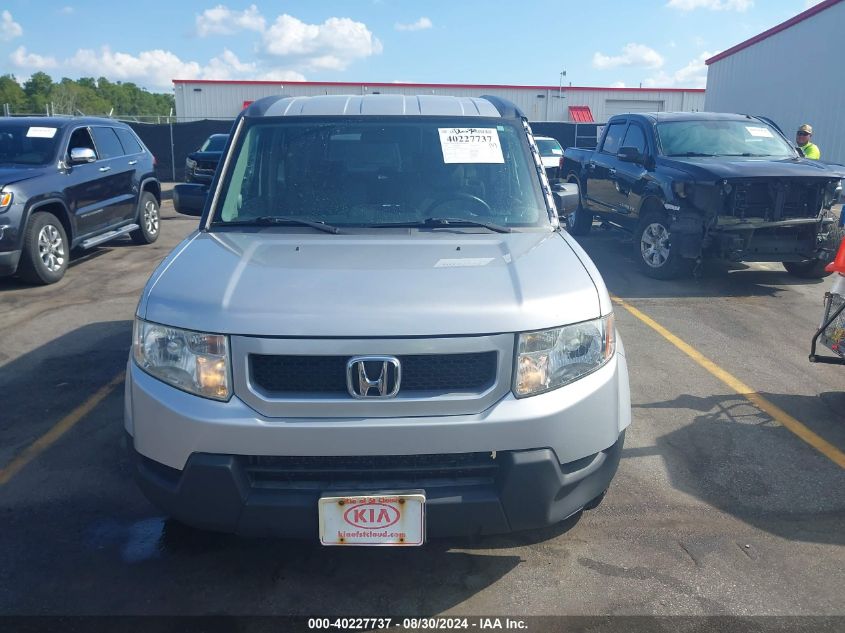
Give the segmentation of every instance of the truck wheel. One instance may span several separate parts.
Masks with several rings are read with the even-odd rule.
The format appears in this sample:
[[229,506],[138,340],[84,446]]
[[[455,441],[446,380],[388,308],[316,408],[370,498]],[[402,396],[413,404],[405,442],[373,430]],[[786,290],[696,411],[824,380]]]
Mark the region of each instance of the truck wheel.
[[155,242],[158,238],[160,230],[160,214],[158,202],[152,193],[146,191],[142,193],[139,203],[139,213],[138,217],[140,228],[130,233],[130,236],[135,244],[143,245]]
[[664,214],[657,212],[651,212],[643,216],[634,235],[635,256],[641,269],[647,276],[657,279],[666,280],[676,278],[689,271],[692,261],[681,257],[677,250],[672,248],[671,238],[668,220]]
[[43,285],[51,284],[59,281],[64,275],[68,266],[70,248],[64,227],[56,216],[48,212],[36,212],[29,220],[24,235],[23,250],[18,269],[19,277],[29,283]]
[[[567,227],[570,234],[577,236],[587,235],[590,231],[592,226],[593,217],[591,213],[584,209],[579,185],[579,202],[577,208],[565,216]],[[577,178],[570,177],[567,181],[578,184]]]

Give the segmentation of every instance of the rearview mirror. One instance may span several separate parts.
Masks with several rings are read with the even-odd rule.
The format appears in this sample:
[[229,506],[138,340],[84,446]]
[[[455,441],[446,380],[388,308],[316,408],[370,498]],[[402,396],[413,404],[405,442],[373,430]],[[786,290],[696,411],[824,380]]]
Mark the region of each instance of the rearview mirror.
[[643,163],[643,156],[636,147],[621,147],[617,153],[617,159],[624,162],[637,163]]
[[81,164],[90,163],[96,161],[96,156],[95,151],[89,148],[72,148],[70,152],[70,160],[72,164]]
[[186,183],[183,183],[174,185],[173,194],[173,202],[175,210],[181,214],[189,216],[201,216],[205,205],[208,193],[208,187],[203,185]]
[[556,183],[553,188],[553,194],[557,208],[558,214],[567,214],[576,209],[579,203],[579,188],[577,183]]

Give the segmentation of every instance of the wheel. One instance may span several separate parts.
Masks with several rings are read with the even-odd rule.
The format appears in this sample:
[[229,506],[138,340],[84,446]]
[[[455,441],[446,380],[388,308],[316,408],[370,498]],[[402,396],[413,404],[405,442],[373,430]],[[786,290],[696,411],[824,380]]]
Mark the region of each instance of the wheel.
[[813,279],[823,278],[832,273],[825,271],[825,267],[828,261],[815,259],[798,262],[782,262],[785,269],[792,275],[800,278]]
[[160,230],[160,214],[158,202],[152,193],[148,192],[143,192],[139,202],[139,229],[131,232],[130,236],[135,244],[143,245],[155,242],[158,238]]
[[63,277],[67,269],[70,249],[65,229],[57,217],[50,212],[36,212],[29,220],[24,234],[23,249],[18,269],[19,276],[26,282],[43,285],[55,283]]
[[826,241],[825,248],[831,249],[832,255],[830,259],[816,259],[797,262],[782,262],[785,269],[792,275],[800,278],[813,279],[823,278],[831,274],[825,270],[826,265],[832,260],[845,234],[843,227],[836,226],[831,228]]
[[468,193],[460,192],[456,192],[444,195],[432,201],[425,210],[424,214],[427,215],[433,212],[434,209],[453,201],[464,201],[472,203],[484,211],[483,213],[475,215],[484,215],[488,216],[492,215],[492,210],[486,201],[479,197]]
[[692,261],[682,258],[676,249],[672,248],[668,220],[664,214],[657,212],[651,212],[644,215],[640,222],[634,237],[635,256],[641,269],[647,276],[657,279],[666,280],[676,278],[689,271]]
[[[583,200],[579,183],[579,202],[577,207],[571,212],[565,216],[565,219],[569,233],[576,236],[580,236],[587,235],[590,231],[592,226],[593,218],[592,214],[587,211],[583,206],[582,201]],[[577,178],[571,177],[567,181],[578,184]]]

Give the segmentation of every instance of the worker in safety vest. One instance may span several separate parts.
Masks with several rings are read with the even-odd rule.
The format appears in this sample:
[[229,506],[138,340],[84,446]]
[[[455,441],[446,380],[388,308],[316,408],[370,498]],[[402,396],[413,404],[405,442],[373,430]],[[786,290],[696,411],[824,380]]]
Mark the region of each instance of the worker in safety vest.
[[799,149],[803,151],[805,158],[819,160],[820,158],[820,151],[818,147],[811,142],[813,131],[811,125],[807,124],[801,125],[796,133],[796,143]]

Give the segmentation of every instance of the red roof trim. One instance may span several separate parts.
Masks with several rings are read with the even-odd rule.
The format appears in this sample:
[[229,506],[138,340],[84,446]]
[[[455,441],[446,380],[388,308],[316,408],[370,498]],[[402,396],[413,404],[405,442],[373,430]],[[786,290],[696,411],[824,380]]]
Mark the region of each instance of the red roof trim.
[[771,28],[712,57],[706,60],[705,64],[709,66],[713,63],[721,60],[770,37],[795,25],[841,2],[843,0],[826,0],[818,4],[786,21]]
[[[558,91],[560,86],[510,85],[488,84],[456,84],[434,83],[395,83],[373,82],[309,82],[287,81],[235,80],[185,79],[172,79],[173,84],[222,84],[294,86],[320,86],[395,87],[448,88],[528,89]],[[563,86],[564,91],[592,91],[599,90],[637,92],[706,92],[702,88],[636,88],[569,86]]]
[[571,120],[581,123],[590,123],[595,122],[589,106],[582,105],[580,106],[569,106],[568,109]]

